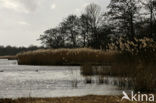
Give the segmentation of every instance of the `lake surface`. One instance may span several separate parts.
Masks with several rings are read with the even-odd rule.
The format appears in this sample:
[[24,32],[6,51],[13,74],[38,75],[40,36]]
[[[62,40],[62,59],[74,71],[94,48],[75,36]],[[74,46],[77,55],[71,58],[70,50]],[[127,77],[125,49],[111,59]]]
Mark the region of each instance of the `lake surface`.
[[112,77],[107,78],[109,83],[100,84],[99,85],[97,76],[91,77],[92,81],[92,83],[86,83],[86,78],[89,78],[81,75],[79,66],[23,66],[17,65],[17,61],[13,60],[9,61],[4,59],[0,59],[0,98],[10,98],[31,97],[62,97],[73,96],[94,95],[118,95],[122,93],[122,89],[121,91],[117,86],[113,85],[116,78],[112,78]]

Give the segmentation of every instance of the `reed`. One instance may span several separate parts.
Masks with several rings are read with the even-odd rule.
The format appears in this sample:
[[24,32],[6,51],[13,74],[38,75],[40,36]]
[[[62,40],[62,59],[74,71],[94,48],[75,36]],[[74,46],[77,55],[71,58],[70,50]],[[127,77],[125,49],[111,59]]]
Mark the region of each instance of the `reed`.
[[[111,76],[120,77],[124,79],[124,78],[128,78],[128,81],[126,80],[121,80],[119,87],[120,87],[124,88],[128,82],[128,85],[126,88],[128,87],[136,91],[147,92],[156,92],[156,64],[155,60],[156,56],[156,51],[151,52],[147,48],[146,51],[142,50],[141,49],[137,55],[132,54],[128,52],[121,52],[120,54],[116,54],[115,58],[115,62],[113,62],[109,68],[105,66],[96,66],[91,64],[83,65],[81,68],[81,74],[85,76],[97,75],[102,76],[106,76],[104,77]],[[102,78],[100,78],[100,81],[102,81]],[[123,87],[121,86],[125,86]]]
[[94,64],[103,64],[107,62],[112,62],[113,60],[113,56],[117,53],[115,52],[106,52],[101,50],[97,50],[85,48],[80,48],[82,49],[58,49],[40,50],[32,51],[21,53],[17,55],[18,59],[18,64],[23,65],[74,65],[89,64],[87,63]]

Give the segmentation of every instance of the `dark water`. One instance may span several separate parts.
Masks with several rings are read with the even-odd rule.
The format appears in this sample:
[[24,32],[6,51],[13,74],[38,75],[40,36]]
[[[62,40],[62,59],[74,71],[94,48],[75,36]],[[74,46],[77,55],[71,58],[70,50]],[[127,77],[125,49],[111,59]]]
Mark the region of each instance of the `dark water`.
[[[73,96],[94,95],[118,95],[122,93],[122,89],[121,91],[116,85],[115,87],[115,81],[119,80],[117,78],[109,77],[105,78],[105,82],[103,83],[99,83],[99,77],[97,76],[89,77],[85,77],[80,74],[80,67],[78,66],[69,66],[71,67],[65,66],[19,66],[16,61],[9,61],[1,58],[0,63],[0,98],[9,98],[30,97],[60,97]],[[90,82],[91,79],[91,84]]]

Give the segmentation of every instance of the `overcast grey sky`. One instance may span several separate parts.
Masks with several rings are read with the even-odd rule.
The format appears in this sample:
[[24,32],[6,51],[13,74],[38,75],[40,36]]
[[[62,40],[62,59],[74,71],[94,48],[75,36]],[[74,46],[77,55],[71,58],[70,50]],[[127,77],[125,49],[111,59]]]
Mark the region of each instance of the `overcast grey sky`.
[[40,34],[42,34],[45,30],[56,26],[66,17],[70,14],[75,14],[79,15],[87,4],[91,3],[95,3],[100,5],[104,11],[106,8],[107,4],[108,6],[109,0],[0,0],[0,45],[4,45],[4,46],[8,45],[17,46],[28,46],[32,44],[35,45],[40,45],[40,42],[36,40],[38,39]]

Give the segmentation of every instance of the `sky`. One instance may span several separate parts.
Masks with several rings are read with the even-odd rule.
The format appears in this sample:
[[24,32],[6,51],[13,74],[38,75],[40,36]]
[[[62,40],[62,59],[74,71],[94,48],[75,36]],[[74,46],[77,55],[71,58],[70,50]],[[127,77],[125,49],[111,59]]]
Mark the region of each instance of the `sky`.
[[105,11],[108,4],[109,4],[109,0],[0,0],[0,45],[4,45],[5,46],[9,45],[14,46],[26,46],[35,45],[39,46],[41,45],[40,41],[36,41],[45,30],[55,27],[65,18],[69,15],[72,14],[80,15],[83,11],[85,7],[86,6],[91,3],[95,3],[101,6],[103,10],[104,11]]

